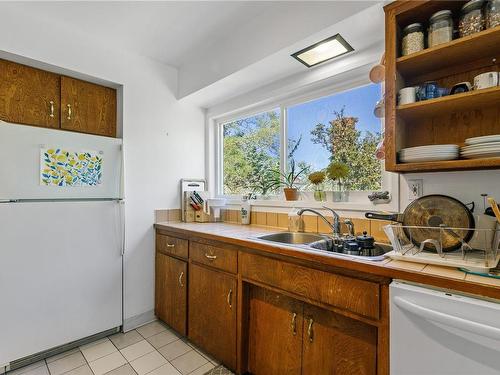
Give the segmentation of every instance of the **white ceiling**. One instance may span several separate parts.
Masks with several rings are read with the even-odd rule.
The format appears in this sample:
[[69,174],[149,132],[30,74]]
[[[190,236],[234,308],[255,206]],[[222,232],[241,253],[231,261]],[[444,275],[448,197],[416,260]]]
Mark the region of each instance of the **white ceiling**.
[[185,57],[193,55],[211,41],[224,37],[233,30],[255,18],[264,12],[275,12],[286,7],[286,2],[258,2],[244,1],[240,2],[218,1],[110,1],[97,2],[91,1],[61,2],[51,2],[42,1],[21,3],[37,13],[39,17],[71,27],[73,30],[83,32],[103,43],[140,54],[179,68],[185,61]]
[[[292,52],[339,32],[359,51],[378,42],[383,35],[383,12],[380,7],[380,0],[322,1],[306,1],[38,1],[16,2],[16,6],[48,23],[53,23],[70,37],[73,32],[85,35],[91,40],[114,49],[120,49],[151,58],[179,69],[178,98],[191,98],[202,107],[209,107],[254,88],[308,70],[289,56]],[[356,19],[351,18],[374,5],[378,4],[375,15]]]

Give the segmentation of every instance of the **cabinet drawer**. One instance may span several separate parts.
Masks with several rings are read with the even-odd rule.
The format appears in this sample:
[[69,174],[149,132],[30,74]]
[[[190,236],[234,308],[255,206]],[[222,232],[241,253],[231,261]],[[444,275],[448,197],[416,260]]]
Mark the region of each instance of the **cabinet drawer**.
[[208,265],[221,270],[233,273],[237,273],[237,251],[233,250],[216,247],[195,242],[191,242],[190,257],[193,261],[203,264]]
[[380,289],[377,283],[366,281],[313,269],[244,252],[240,252],[239,256],[240,270],[242,277],[282,289],[318,302],[341,308],[363,316],[379,320],[380,302]]
[[156,236],[156,250],[161,253],[177,256],[183,258],[188,258],[188,240],[181,239],[157,233]]

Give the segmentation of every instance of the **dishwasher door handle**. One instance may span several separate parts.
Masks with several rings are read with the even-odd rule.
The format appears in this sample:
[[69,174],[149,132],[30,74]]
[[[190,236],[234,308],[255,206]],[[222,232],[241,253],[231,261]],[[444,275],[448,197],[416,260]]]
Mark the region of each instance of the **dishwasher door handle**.
[[500,329],[495,327],[472,321],[420,306],[404,299],[398,296],[395,296],[393,302],[400,308],[423,318],[451,327],[500,341]]

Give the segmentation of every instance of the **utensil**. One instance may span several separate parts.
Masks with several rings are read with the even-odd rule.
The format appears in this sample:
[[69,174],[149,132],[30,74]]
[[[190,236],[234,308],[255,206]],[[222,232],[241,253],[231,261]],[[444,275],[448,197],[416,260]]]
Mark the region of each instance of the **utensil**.
[[[387,220],[402,223],[405,234],[416,246],[420,246],[422,242],[428,239],[433,239],[440,240],[442,244],[442,251],[447,252],[459,249],[463,242],[467,242],[473,237],[475,224],[473,215],[468,207],[456,199],[448,196],[435,194],[421,197],[409,204],[402,214],[400,213],[392,214],[388,213],[366,212],[365,217],[370,219]],[[431,228],[441,227],[443,224],[447,227],[454,228],[464,228],[462,229],[454,229],[454,236],[447,231],[437,231]],[[435,251],[434,247],[426,244],[425,249],[431,251]],[[436,237],[439,232],[439,238]]]
[[494,214],[500,224],[500,210],[494,198],[490,197],[488,197],[487,200],[490,205],[492,209]]
[[382,56],[380,63],[372,67],[369,73],[369,78],[371,82],[376,83],[380,83],[384,81],[385,79],[385,52]]

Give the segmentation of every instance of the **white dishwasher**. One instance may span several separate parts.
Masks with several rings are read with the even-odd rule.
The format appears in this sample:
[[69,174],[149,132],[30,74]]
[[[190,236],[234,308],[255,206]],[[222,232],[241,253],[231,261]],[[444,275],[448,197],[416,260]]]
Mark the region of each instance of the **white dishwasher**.
[[500,300],[496,303],[492,301],[469,297],[440,290],[418,286],[400,281],[393,281],[390,286],[390,375],[479,375],[500,374]]

